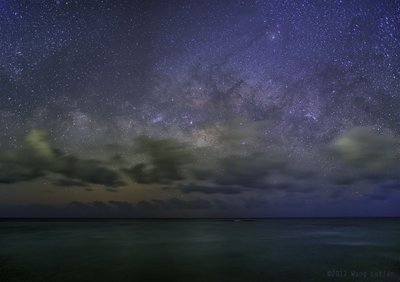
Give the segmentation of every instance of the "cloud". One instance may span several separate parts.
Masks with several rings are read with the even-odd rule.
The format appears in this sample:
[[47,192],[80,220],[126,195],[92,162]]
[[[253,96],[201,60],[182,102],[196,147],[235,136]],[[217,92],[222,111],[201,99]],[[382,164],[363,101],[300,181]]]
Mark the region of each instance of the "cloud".
[[193,184],[183,185],[178,185],[176,188],[187,194],[194,193],[199,193],[211,195],[212,194],[219,194],[236,195],[245,192],[245,189],[241,188],[242,187],[224,186],[218,186],[200,185],[192,183]]
[[184,166],[188,164],[193,159],[192,154],[190,154],[185,145],[174,140],[170,139],[154,139],[149,137],[141,136],[136,138],[135,142],[136,144],[136,152],[146,155],[147,161],[135,165],[129,168],[124,170],[133,180],[139,183],[169,183],[173,181],[183,180],[185,177],[183,171]]
[[399,159],[399,141],[397,138],[379,133],[373,129],[368,127],[356,127],[347,132],[335,140],[331,146],[333,154],[340,160],[354,167],[368,170],[372,172],[381,172],[392,169],[400,164]]
[[369,198],[372,200],[379,201],[383,201],[387,199],[388,199],[389,196],[387,195],[374,193],[374,194],[369,195]]
[[265,208],[270,206],[270,205],[265,199],[253,198],[247,198],[243,200],[243,205],[245,208],[252,209],[260,209]]
[[116,207],[121,210],[130,211],[134,209],[135,209],[135,207],[133,203],[131,203],[123,201],[109,201],[109,204]]
[[82,186],[86,183],[99,184],[111,187],[118,187],[124,185],[117,172],[104,166],[101,162],[94,160],[85,160],[72,156],[64,155],[58,150],[52,147],[46,132],[38,130],[33,130],[26,135],[21,149],[9,153],[0,158],[0,183],[11,183],[32,180],[46,175],[50,173],[57,173],[67,178],[55,183],[61,186],[75,185],[81,182],[78,186]]
[[81,187],[86,187],[88,186],[87,183],[77,180],[72,179],[68,179],[62,178],[64,179],[59,179],[53,182],[56,186],[67,187],[74,187],[72,186]]
[[45,132],[37,130],[33,130],[25,136],[24,141],[20,150],[3,155],[0,159],[0,183],[12,183],[20,181],[28,181],[45,175],[46,171],[50,168],[55,159],[56,151],[51,148],[48,142],[48,136]]
[[286,162],[282,157],[274,155],[269,156],[265,154],[260,153],[247,156],[231,155],[223,158],[218,161],[218,170],[214,173],[213,182],[220,185],[235,185],[254,188],[268,188],[268,176],[272,173],[282,171],[286,166]]
[[226,209],[231,209],[235,208],[235,205],[224,200],[219,199],[216,199],[212,200],[212,201],[214,205],[217,209],[228,210]]
[[143,201],[136,203],[132,203],[124,201],[112,201],[104,202],[100,201],[86,202],[74,201],[64,206],[56,206],[39,204],[17,205],[0,205],[0,217],[99,217],[103,218],[124,217],[145,217],[164,216],[169,214],[176,215],[175,212],[192,211],[203,211],[212,208],[221,208],[222,203],[211,202],[200,198],[189,200],[184,200],[176,198],[161,200],[156,199],[147,201]]
[[72,179],[77,179],[88,183],[99,184],[104,185],[110,187],[118,187],[124,185],[124,182],[120,178],[117,172],[102,165],[102,163],[96,160],[82,160],[72,156],[63,156],[58,159],[58,165],[52,170]]
[[362,178],[359,171],[351,170],[345,170],[341,169],[335,171],[329,175],[328,180],[332,183],[336,185],[341,185],[343,186],[348,185],[352,185],[356,183],[360,180],[362,179]]
[[209,201],[202,199],[187,200],[183,200],[176,198],[171,198],[173,199],[163,200],[153,200],[148,202],[146,201],[142,201],[138,203],[138,206],[147,209],[161,209],[165,210],[176,209],[207,209],[212,207],[211,203]]
[[[255,152],[253,148],[252,152],[243,152],[239,150],[234,154],[229,154],[213,160],[214,163],[207,168],[201,168],[197,167],[191,170],[193,178],[203,184],[194,183],[186,186],[181,186],[182,191],[189,193],[192,192],[214,193],[237,194],[244,192],[250,188],[268,190],[277,189],[275,190],[297,191],[311,179],[316,179],[317,171],[308,163],[301,163],[290,161],[287,155],[275,150]],[[302,192],[308,189],[301,189]]]
[[399,178],[400,158],[399,159],[400,147],[399,137],[381,133],[369,127],[355,127],[337,138],[331,143],[330,150],[333,157],[344,165],[333,171],[329,178],[332,183],[339,185],[352,185],[361,181],[366,181],[373,184],[385,183],[390,180],[395,180]]
[[385,179],[380,185],[381,188],[394,189],[399,189],[400,191],[400,179],[398,176],[397,179]]
[[32,130],[26,135],[24,140],[25,150],[25,154],[31,154],[38,159],[50,161],[54,160],[56,156],[56,151],[52,147],[49,141],[49,136],[45,131],[37,130]]

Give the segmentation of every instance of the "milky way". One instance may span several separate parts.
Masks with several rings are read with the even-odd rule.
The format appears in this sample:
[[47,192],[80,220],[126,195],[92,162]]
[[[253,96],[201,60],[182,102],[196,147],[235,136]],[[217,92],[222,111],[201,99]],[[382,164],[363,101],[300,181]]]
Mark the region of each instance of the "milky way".
[[394,1],[69,1],[0,1],[0,211],[3,216],[234,216],[391,216],[400,214],[400,157],[400,4]]

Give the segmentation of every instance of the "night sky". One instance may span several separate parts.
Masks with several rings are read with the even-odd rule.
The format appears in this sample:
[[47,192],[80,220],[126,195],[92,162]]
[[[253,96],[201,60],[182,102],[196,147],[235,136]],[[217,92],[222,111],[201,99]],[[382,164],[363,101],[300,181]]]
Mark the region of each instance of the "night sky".
[[209,0],[155,1],[12,1],[0,0],[0,216],[135,217],[253,217],[306,216],[400,216],[400,1],[282,1],[213,1]]

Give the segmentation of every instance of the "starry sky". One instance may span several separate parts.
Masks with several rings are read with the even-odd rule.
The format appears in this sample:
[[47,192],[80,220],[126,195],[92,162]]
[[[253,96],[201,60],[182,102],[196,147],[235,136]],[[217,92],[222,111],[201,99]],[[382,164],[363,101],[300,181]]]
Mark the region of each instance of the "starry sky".
[[71,1],[67,0],[13,1],[0,0],[0,217],[225,217],[360,216],[400,216],[400,1],[341,1],[227,0]]

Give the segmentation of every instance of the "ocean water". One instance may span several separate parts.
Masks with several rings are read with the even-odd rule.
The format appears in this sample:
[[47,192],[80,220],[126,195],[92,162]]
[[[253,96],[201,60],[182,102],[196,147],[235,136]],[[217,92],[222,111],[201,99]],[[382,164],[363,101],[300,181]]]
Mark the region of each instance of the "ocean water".
[[60,221],[0,221],[0,281],[50,281],[109,281],[116,282],[133,281],[137,282],[160,281],[217,282],[288,281],[292,282],[325,281],[400,281],[400,219],[262,219],[249,221],[221,220],[132,220]]

